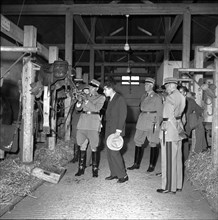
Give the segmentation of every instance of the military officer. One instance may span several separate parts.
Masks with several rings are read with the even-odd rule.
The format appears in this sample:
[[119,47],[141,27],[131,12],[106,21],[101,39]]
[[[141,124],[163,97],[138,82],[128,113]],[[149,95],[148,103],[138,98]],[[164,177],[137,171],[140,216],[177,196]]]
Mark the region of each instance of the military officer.
[[77,126],[77,132],[76,137],[77,143],[80,147],[80,151],[79,166],[78,171],[75,175],[75,176],[79,176],[83,174],[84,174],[85,169],[86,165],[86,147],[88,146],[83,144],[87,139],[92,151],[92,169],[93,177],[98,177],[98,169],[97,148],[99,144],[99,135],[101,127],[101,122],[100,111],[106,99],[104,95],[101,95],[97,92],[99,88],[100,84],[100,82],[94,79],[93,78],[89,84],[89,91],[90,91],[89,95],[84,98],[80,100],[76,103],[76,108],[82,110],[79,119]]
[[159,126],[162,119],[162,108],[163,106],[161,97],[156,93],[154,91],[155,79],[148,77],[145,80],[145,91],[146,93],[142,96],[140,104],[140,114],[137,121],[136,128],[136,132],[134,137],[135,147],[135,151],[134,164],[126,169],[130,170],[139,169],[142,155],[142,146],[147,138],[149,142],[150,150],[150,157],[149,166],[146,172],[153,172],[158,158],[159,150],[158,146],[156,146],[160,143],[159,136]]
[[160,137],[161,141],[161,159],[162,181],[162,185],[161,189],[157,189],[157,193],[171,193],[175,194],[177,190],[178,191],[182,190],[183,175],[182,168],[182,139],[186,137],[182,135],[184,131],[183,129],[183,125],[181,120],[181,116],[185,108],[186,102],[185,97],[178,91],[177,87],[178,79],[173,77],[169,77],[164,80],[164,84],[166,88],[166,91],[168,94],[163,104],[163,121],[161,125]]

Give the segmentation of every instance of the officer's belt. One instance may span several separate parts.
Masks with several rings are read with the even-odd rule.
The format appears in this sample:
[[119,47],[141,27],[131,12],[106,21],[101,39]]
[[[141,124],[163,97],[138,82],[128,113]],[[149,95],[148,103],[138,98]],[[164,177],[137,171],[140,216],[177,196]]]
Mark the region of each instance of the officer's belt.
[[95,112],[87,111],[82,111],[82,113],[87,114],[99,114],[99,112]]
[[[168,121],[170,119],[168,118],[163,118],[163,121]],[[177,119],[175,120],[180,120],[181,118],[181,116],[175,117]]]
[[142,113],[149,114],[157,113],[157,111],[142,111]]

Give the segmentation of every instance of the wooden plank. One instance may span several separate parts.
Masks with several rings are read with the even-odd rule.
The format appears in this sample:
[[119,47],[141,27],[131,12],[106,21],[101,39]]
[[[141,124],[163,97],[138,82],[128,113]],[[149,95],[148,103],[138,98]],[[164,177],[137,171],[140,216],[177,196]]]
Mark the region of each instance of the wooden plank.
[[62,168],[55,169],[58,170],[54,172],[48,171],[47,170],[36,167],[31,171],[31,175],[32,175],[38,178],[46,181],[52,183],[57,184],[61,179],[65,173],[66,172],[66,168],[60,167]]
[[[34,96],[30,93],[31,88],[30,84],[34,82],[35,78],[35,72],[34,67],[29,57],[24,57],[23,60],[22,81],[22,106],[23,132],[22,137],[23,135],[23,146],[21,146],[22,158],[22,162],[27,163],[31,163],[33,160],[33,114],[32,114],[34,110]],[[31,26],[24,26],[24,46],[36,47],[36,42],[37,30],[35,27]]]
[[9,46],[1,46],[0,49],[0,51],[5,52],[31,52],[36,53],[39,49],[36,47],[25,47]]
[[[55,149],[56,141],[56,122],[57,118],[56,113],[57,108],[56,101],[56,90],[54,90],[51,95],[52,97],[52,101],[51,105],[52,109],[49,111],[53,111],[53,114],[51,114],[50,129],[51,127],[51,136],[48,137],[48,146],[50,150],[54,150]],[[49,47],[49,62],[50,64],[54,63],[54,61],[58,60],[59,52],[58,48],[54,46],[52,47],[53,46]]]
[[182,60],[182,67],[184,68],[188,68],[190,64],[190,53],[191,35],[191,15],[189,10],[186,10],[183,16],[183,43]]
[[[68,61],[69,65],[72,65],[73,63],[73,52],[72,54],[73,46],[73,27],[74,29],[73,22],[73,14],[68,12],[67,14],[66,12],[65,23],[66,21],[65,30],[65,60]],[[71,103],[71,99],[69,95],[67,95],[67,97],[64,102],[65,108],[65,110],[64,115],[66,119],[65,124],[65,141],[71,140],[70,139],[71,134],[70,130],[70,126],[71,118],[69,114],[70,107]]]
[[[71,12],[76,15],[108,15],[127,15],[125,14],[134,15],[176,15],[183,14],[186,9],[189,8],[192,15],[199,15],[203,14],[210,15],[217,14],[218,8],[218,3],[196,3],[192,4],[178,3],[160,3],[158,4],[154,4],[150,5],[144,4],[116,4],[116,7],[112,4],[75,4],[71,5],[57,4],[39,5],[41,4],[33,5],[27,5],[26,3],[22,9],[22,15],[65,15],[66,11]],[[14,15],[19,15],[21,9],[21,5],[2,5],[1,10],[3,14]]]
[[204,68],[179,68],[178,71],[181,72],[214,72],[215,70],[216,69]]

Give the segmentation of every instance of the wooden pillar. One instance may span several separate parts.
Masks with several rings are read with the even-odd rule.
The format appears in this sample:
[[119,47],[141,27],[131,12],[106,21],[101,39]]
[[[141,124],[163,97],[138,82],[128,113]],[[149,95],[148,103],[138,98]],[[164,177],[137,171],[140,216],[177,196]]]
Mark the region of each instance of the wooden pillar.
[[[213,77],[214,83],[216,86],[216,91],[215,89],[216,97],[213,101],[213,112],[212,129],[212,154],[213,164],[215,169],[218,170],[218,58],[215,58],[215,67],[216,71],[214,73]],[[218,33],[216,36],[218,37]],[[216,29],[218,29],[217,27]],[[217,46],[218,48],[218,45]]]
[[[23,59],[22,80],[22,128],[23,126],[22,135],[22,144],[21,148],[22,156],[22,162],[27,163],[29,163],[33,161],[33,121],[34,101],[35,97],[30,93],[31,88],[30,84],[35,81],[35,71],[32,63],[30,57],[26,57],[24,58]],[[31,26],[24,26],[24,42],[23,46],[36,47],[36,44],[37,30],[35,27]]]
[[[4,159],[5,156],[5,152],[4,151],[0,149],[0,159]],[[4,78],[3,77],[0,81],[0,87],[4,86],[3,85],[3,82]]]
[[183,42],[182,59],[182,67],[185,68],[189,68],[190,58],[190,50],[191,28],[191,15],[189,10],[186,10],[186,11],[183,16]]
[[[49,111],[53,111],[53,113],[51,117],[50,125],[51,131],[51,136],[48,137],[48,146],[50,150],[54,150],[56,143],[56,132],[55,134],[56,128],[56,122],[57,116],[56,112],[57,108],[56,99],[56,90],[55,90],[50,94],[52,97],[52,101],[51,106],[52,104],[52,109]],[[54,46],[50,46],[49,49],[49,62],[51,65],[54,61],[58,60],[59,52],[58,48]]]
[[[90,47],[90,72],[89,70],[90,74],[90,80],[94,78],[94,74],[95,62],[95,52],[92,44]],[[95,21],[96,21],[93,17],[91,20],[91,34],[90,38],[92,39],[92,42],[95,42]]]
[[[215,171],[216,170],[218,170],[218,58],[215,58],[215,71],[213,77],[214,83],[216,86],[215,92],[216,96],[213,101],[213,112],[212,129],[212,158]],[[218,26],[216,26],[215,33],[215,47],[218,47]]]
[[[73,15],[71,12],[67,12],[65,18],[66,19],[65,22],[66,23],[65,28],[65,60],[68,61],[69,65],[73,66],[72,65],[73,61]],[[65,124],[65,141],[71,140],[70,139],[70,129],[71,117],[69,114],[70,107],[71,103],[71,99],[69,95],[65,100],[65,118],[67,118]]]

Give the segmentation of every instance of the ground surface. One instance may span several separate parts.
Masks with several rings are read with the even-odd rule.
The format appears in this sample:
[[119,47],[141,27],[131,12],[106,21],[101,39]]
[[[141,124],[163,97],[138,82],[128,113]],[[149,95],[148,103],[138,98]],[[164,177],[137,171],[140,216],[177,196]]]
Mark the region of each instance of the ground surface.
[[[46,182],[42,185],[33,193],[34,197],[26,197],[14,207],[14,209],[2,216],[1,219],[218,219],[218,215],[211,210],[207,201],[202,197],[200,193],[193,188],[185,179],[183,191],[179,192],[175,195],[163,194],[157,194],[156,189],[161,187],[161,177],[157,177],[155,173],[160,171],[160,158],[159,158],[157,167],[154,174],[145,174],[148,164],[149,149],[146,147],[140,170],[134,171],[128,171],[129,181],[123,184],[117,184],[115,180],[109,181],[105,181],[105,177],[110,174],[108,167],[105,150],[101,150],[101,158],[98,178],[92,178],[91,167],[86,168],[85,175],[76,178],[74,175],[77,171],[77,164],[67,164],[67,172],[58,184],[53,184]],[[125,163],[127,167],[133,164],[134,146],[132,138],[134,131],[130,130],[129,138],[125,140],[127,144],[123,150]]]

